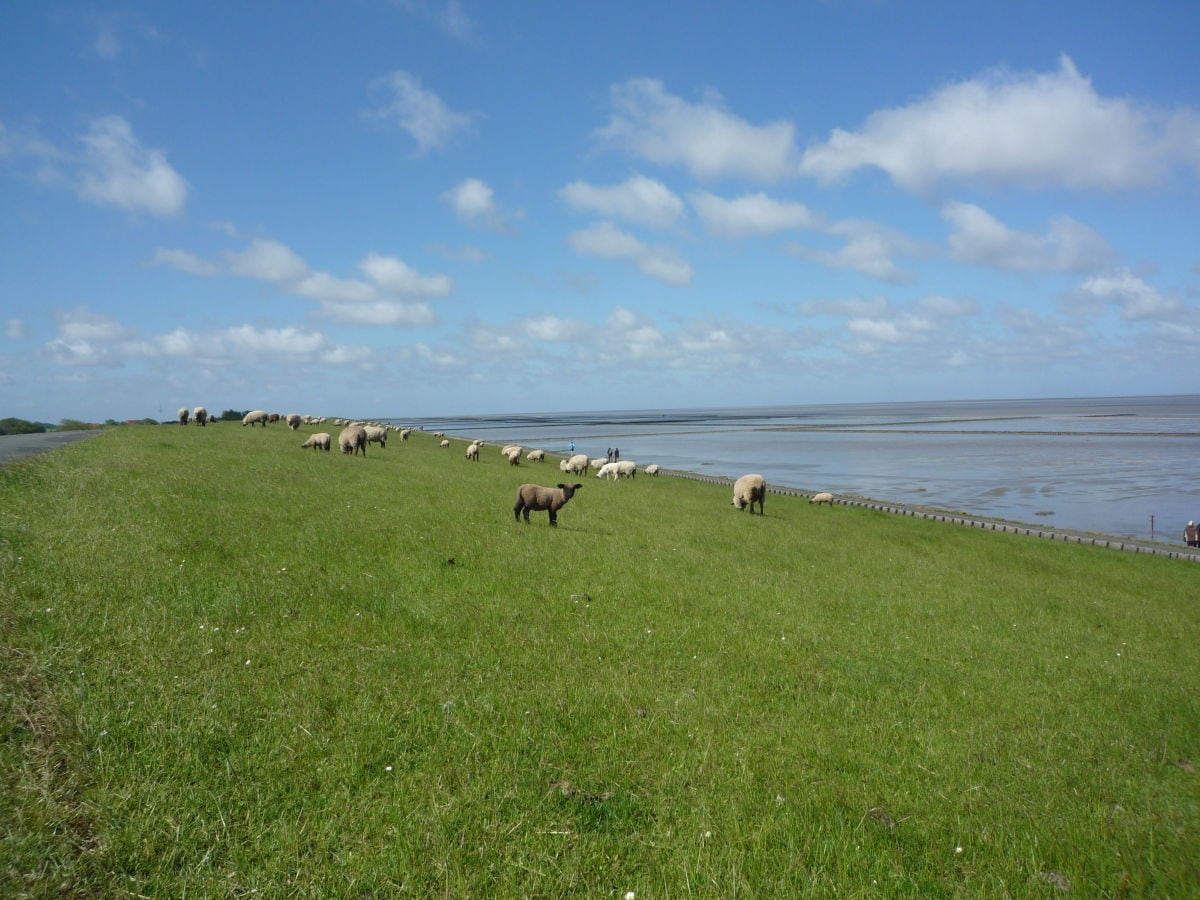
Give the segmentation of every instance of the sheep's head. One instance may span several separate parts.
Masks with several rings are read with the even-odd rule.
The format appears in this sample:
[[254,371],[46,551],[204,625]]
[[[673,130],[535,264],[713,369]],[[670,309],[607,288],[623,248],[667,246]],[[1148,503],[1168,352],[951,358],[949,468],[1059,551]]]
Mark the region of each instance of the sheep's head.
[[556,485],[556,486],[563,491],[563,499],[564,503],[571,499],[576,490],[580,489],[583,485],[579,483],[570,484],[560,483]]

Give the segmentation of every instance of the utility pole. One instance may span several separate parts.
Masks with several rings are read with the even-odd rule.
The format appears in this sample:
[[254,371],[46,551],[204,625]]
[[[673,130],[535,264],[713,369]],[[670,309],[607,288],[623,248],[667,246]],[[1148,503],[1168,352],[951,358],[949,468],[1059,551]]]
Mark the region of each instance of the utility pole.
[[1150,516],[1150,539],[1153,540],[1154,538],[1154,524],[1155,518],[1152,513]]

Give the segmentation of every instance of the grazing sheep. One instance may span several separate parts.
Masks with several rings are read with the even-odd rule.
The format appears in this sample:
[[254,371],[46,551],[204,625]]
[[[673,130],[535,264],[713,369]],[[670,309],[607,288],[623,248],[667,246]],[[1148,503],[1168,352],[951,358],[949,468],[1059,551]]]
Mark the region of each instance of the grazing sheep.
[[302,422],[303,417],[299,414],[292,413],[294,414],[286,414],[285,421],[289,428],[294,431],[297,430]]
[[524,484],[519,487],[513,510],[515,519],[519,520],[523,512],[525,523],[529,523],[529,511],[549,510],[549,526],[556,527],[558,510],[562,508],[583,485],[578,483],[571,484],[559,483],[555,489],[534,484]]
[[615,481],[619,477],[618,464],[609,462],[602,465],[599,469],[596,476],[598,478],[610,478]]
[[758,474],[747,474],[737,479],[733,488],[733,498],[732,503],[737,509],[742,510],[748,506],[752,515],[755,501],[759,506],[759,514],[764,515],[763,507],[766,490],[766,483],[764,477]]
[[411,429],[405,428],[400,431],[400,437],[402,442],[407,442],[411,433]]
[[653,476],[658,476],[660,472],[660,466],[657,464],[649,464],[643,470],[646,475]]
[[442,448],[450,448],[450,441],[447,439],[443,439],[439,445]]
[[479,443],[471,443],[467,448],[465,454],[465,458],[469,460],[478,461],[479,459]]
[[502,456],[507,457],[513,452],[521,453],[523,449],[520,445],[506,445],[500,451]]
[[271,423],[277,423],[280,419],[280,415],[277,413],[270,413],[267,420]]
[[519,466],[521,457],[521,447],[513,447],[507,455],[510,466]]
[[833,494],[826,492],[821,492],[813,495],[810,499],[810,503],[821,505],[823,503],[832,505],[833,499]]
[[360,451],[365,458],[368,440],[366,431],[362,426],[352,425],[341,430],[338,441],[340,450],[344,454],[356,455]]
[[189,410],[185,407],[181,407],[177,413],[179,424],[185,426],[188,424],[189,416]]
[[636,474],[636,462],[623,460],[616,463],[618,470],[618,475],[621,477],[635,478]]
[[379,443],[381,447],[386,448],[387,429],[379,426],[369,425],[363,426],[367,436],[368,443]]
[[567,464],[563,471],[575,474],[582,474],[586,472],[589,465],[589,461],[587,456],[582,454],[576,454],[566,461]]
[[301,449],[310,448],[318,449],[330,452],[332,438],[330,434],[321,432],[313,434],[301,445]]
[[193,420],[200,426],[205,427],[209,418],[206,408],[203,406],[196,406],[192,413]]
[[569,459],[560,459],[559,466],[561,471],[567,472],[569,467]]
[[268,419],[267,413],[261,410],[254,410],[249,412],[243,417],[242,422],[243,427],[247,425],[253,426],[254,424],[259,423],[266,427]]
[[610,461],[605,458],[601,458],[597,457],[590,460],[589,467],[598,470],[608,463]]
[[544,450],[537,449],[529,451],[526,457],[527,461],[531,461],[544,462],[545,456]]

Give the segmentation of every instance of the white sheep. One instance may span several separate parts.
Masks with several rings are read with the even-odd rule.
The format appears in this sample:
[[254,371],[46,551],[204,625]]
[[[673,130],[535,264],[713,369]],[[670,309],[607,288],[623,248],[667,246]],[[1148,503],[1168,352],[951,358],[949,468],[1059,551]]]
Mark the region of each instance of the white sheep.
[[759,514],[764,515],[763,507],[766,490],[766,481],[760,474],[748,474],[742,476],[735,481],[733,488],[733,498],[732,503],[737,509],[742,510],[748,506],[752,515],[755,501],[759,506]]
[[636,462],[632,461],[622,460],[616,463],[619,476],[622,477],[634,478],[636,475]]
[[386,449],[387,429],[376,425],[367,425],[363,426],[367,436],[368,443],[379,443],[382,447]]
[[523,448],[518,445],[507,445],[502,447],[500,452],[502,456],[507,457],[514,451],[518,453],[522,452]]
[[358,425],[351,425],[346,427],[341,431],[338,439],[340,451],[344,454],[356,455],[360,451],[365,458],[368,440],[365,429]]
[[523,512],[525,524],[529,524],[529,512],[547,510],[549,514],[549,525],[555,528],[557,524],[557,513],[583,485],[578,483],[571,484],[560,483],[554,488],[527,483],[520,486],[513,509],[514,519],[519,520]]
[[469,460],[478,461],[479,459],[479,443],[471,443],[467,448],[465,454],[465,458]]
[[313,434],[301,445],[301,449],[312,448],[330,452],[332,438],[330,434],[321,432]]
[[566,467],[564,467],[564,471],[575,474],[582,474],[586,472],[589,465],[589,461],[587,456],[583,454],[576,454],[566,461]]
[[291,430],[298,430],[303,418],[300,414],[293,413],[291,414],[287,414],[285,418],[286,423]]
[[196,406],[192,413],[192,417],[195,422],[202,427],[206,426],[209,417],[206,408],[203,406]]
[[411,429],[405,428],[400,431],[400,437],[402,442],[407,442],[411,433]]
[[545,458],[544,450],[537,449],[529,451],[526,457],[527,461],[532,461],[543,462]]
[[828,492],[821,492],[815,494],[810,497],[810,503],[815,504],[828,504],[832,505],[833,501],[833,495]]
[[647,476],[658,476],[660,472],[660,466],[657,464],[650,464],[645,467],[643,471]]
[[596,477],[599,478],[609,478],[615,481],[619,476],[618,463],[609,462],[601,466],[598,471]]
[[519,466],[521,458],[521,447],[513,447],[506,455],[509,462],[510,466]]
[[610,461],[605,458],[601,458],[597,457],[590,460],[589,467],[593,469],[598,470],[608,463]]
[[252,428],[255,423],[261,423],[265,429],[267,425],[268,419],[268,414],[262,410],[254,410],[249,412],[243,417],[242,422],[243,427],[249,424]]
[[450,442],[447,438],[440,441],[439,447],[444,448],[450,448]]
[[177,413],[179,424],[185,426],[188,424],[189,416],[189,410],[185,407],[180,407]]

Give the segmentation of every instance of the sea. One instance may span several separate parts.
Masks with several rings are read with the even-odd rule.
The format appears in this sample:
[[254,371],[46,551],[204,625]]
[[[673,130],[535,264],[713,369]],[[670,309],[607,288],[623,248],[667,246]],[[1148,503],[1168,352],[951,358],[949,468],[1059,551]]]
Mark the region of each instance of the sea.
[[1179,544],[1186,522],[1200,519],[1200,395],[1030,399],[533,413],[384,420],[498,445],[512,443],[566,455],[573,441],[576,452],[602,458],[610,447],[619,449],[621,459],[695,473],[734,478],[752,471],[762,474],[769,484],[997,518],[1032,525]]

